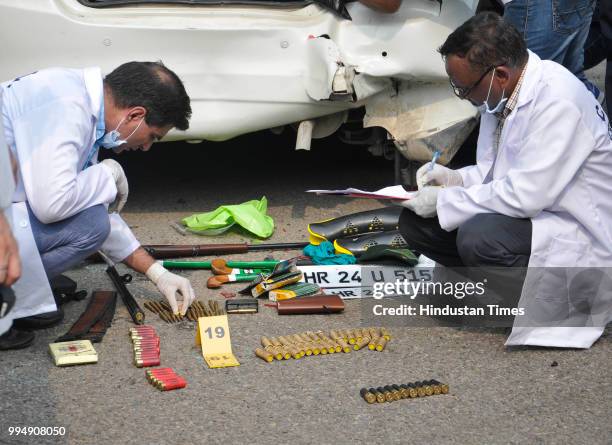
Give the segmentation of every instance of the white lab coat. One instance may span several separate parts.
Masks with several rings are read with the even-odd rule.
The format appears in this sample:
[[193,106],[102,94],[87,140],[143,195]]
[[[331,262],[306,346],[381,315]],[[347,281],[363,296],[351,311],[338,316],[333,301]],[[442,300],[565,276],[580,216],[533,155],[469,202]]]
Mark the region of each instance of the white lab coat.
[[[33,236],[25,202],[29,203],[34,213],[41,222],[50,223],[63,220],[97,204],[109,204],[114,200],[117,190],[110,171],[97,162],[97,154],[93,158],[94,165],[82,170],[95,140],[96,127],[103,98],[103,85],[101,72],[97,67],[81,70],[53,68],[36,72],[2,84],[4,95],[2,114],[6,142],[18,161],[19,171],[12,205],[14,233],[18,243],[23,267],[22,277],[14,287],[17,299],[12,316],[18,318],[54,311],[56,307]],[[110,215],[111,232],[101,249],[115,261],[121,261],[140,245],[125,223],[117,214]]]
[[[12,222],[10,209],[12,197],[14,190],[14,182],[9,155],[8,148],[4,136],[2,121],[0,119],[0,212],[3,212],[10,226]],[[12,310],[0,319],[0,336],[10,329],[13,317]],[[0,87],[0,110],[2,105],[2,90]]]
[[[550,275],[542,279],[542,271],[530,268],[573,267],[612,267],[612,138],[607,117],[595,99],[573,75],[559,64],[543,60],[529,51],[529,61],[516,106],[505,122],[497,155],[493,147],[497,118],[483,112],[477,147],[477,165],[459,169],[465,187],[451,187],[440,192],[437,207],[440,224],[446,230],[454,230],[478,213],[496,213],[518,218],[530,218],[533,226],[529,271],[522,291],[519,307],[537,306],[553,313],[564,313],[568,316],[556,327],[535,327],[519,317],[505,345],[533,345],[559,347],[588,348],[600,337],[606,324],[612,320],[612,301],[599,301],[595,327],[568,303],[568,276],[558,277],[552,284]],[[496,157],[492,182],[482,184]]]

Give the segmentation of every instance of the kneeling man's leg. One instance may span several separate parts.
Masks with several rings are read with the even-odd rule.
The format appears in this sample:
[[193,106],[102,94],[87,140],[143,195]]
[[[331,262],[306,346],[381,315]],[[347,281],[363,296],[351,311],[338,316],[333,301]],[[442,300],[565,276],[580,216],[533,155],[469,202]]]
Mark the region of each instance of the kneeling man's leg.
[[498,214],[478,214],[459,227],[456,242],[458,252],[465,266],[502,266],[527,267],[531,251],[532,224],[530,219],[520,219]]
[[106,208],[102,205],[95,205],[67,219],[50,224],[44,224],[39,221],[28,206],[29,215],[33,233],[47,276],[50,279],[75,266],[100,248],[110,233],[110,221]]
[[456,266],[463,266],[462,261],[457,251],[456,243],[457,231],[448,232],[441,228],[439,223],[438,218],[423,218],[417,215],[412,210],[404,209],[400,215],[399,224],[399,228],[400,232],[406,241],[409,248],[417,251],[440,264],[451,267]]

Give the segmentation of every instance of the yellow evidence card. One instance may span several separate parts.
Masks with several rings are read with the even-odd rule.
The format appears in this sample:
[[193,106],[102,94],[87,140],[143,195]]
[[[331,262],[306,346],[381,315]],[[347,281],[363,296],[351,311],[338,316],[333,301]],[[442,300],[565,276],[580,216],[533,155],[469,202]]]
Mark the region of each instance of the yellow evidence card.
[[203,357],[210,368],[217,368],[239,366],[239,363],[233,354],[232,349],[228,321],[227,315],[204,317],[199,317],[198,322],[196,336],[196,345],[201,346]]

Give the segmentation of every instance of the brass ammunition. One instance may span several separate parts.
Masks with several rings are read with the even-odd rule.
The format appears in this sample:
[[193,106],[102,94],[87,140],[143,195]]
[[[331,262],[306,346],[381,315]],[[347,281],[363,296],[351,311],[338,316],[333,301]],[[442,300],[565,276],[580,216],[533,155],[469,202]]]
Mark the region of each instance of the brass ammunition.
[[399,384],[400,390],[400,391],[402,394],[402,398],[406,399],[411,397],[410,394],[409,388],[407,385],[403,384],[401,384],[400,386]]
[[366,388],[361,388],[360,393],[361,397],[369,404],[371,404],[376,403],[377,399],[376,395],[372,393]]
[[272,337],[269,339],[273,345],[279,347],[279,346],[283,346],[281,342],[276,337]]
[[387,343],[386,337],[382,336],[384,337],[379,337],[379,338],[376,345],[376,350],[380,352],[381,351],[383,351]]
[[351,351],[351,349],[344,339],[339,338],[337,341],[338,345],[342,348],[341,350],[345,353],[350,353]]
[[398,400],[406,398],[404,390],[398,385],[397,384],[393,384],[392,387],[399,395],[399,396]]
[[370,338],[368,337],[362,337],[364,338],[360,338],[354,345],[354,350],[359,350],[364,347],[368,346],[368,345],[370,342]]
[[264,336],[262,336],[260,340],[261,341],[261,345],[265,348],[267,348],[273,346],[272,342],[266,337]]
[[144,305],[144,307],[152,312],[157,314],[159,312],[152,306],[150,301],[145,301],[143,305]]
[[427,396],[430,396],[434,394],[434,390],[433,389],[430,385],[428,381],[424,381],[422,382],[424,390]]
[[416,398],[419,396],[418,391],[415,384],[411,383],[410,383],[405,386],[408,386],[409,390],[409,394],[411,398]]
[[371,388],[370,391],[371,392],[374,394],[375,394],[377,402],[380,403],[384,403],[386,402],[386,398],[384,394],[381,390],[383,389],[381,388],[376,388],[378,389]]
[[413,384],[415,384],[418,396],[421,397],[426,397],[427,395],[423,386],[422,386],[421,382],[416,382]]
[[385,398],[386,403],[387,402],[391,402],[394,401],[394,397],[392,393],[386,388],[388,387],[379,387],[378,390],[382,392]]
[[374,339],[380,337],[380,332],[377,328],[371,327],[367,329],[369,330],[368,331],[370,338]]
[[258,347],[255,351],[256,356],[257,356],[261,358],[267,362],[271,362],[274,360],[274,356],[269,352]]
[[391,394],[392,400],[393,401],[399,401],[401,398],[400,392],[395,389],[394,389],[392,385],[388,385],[384,387],[386,391],[387,391]]
[[440,388],[441,395],[442,394],[448,394],[449,390],[449,386],[448,384],[440,383],[440,382],[436,380],[432,380],[433,383]]
[[352,345],[354,345],[356,342],[356,335],[354,331],[352,330],[348,330],[347,334],[348,336],[348,343]]
[[436,380],[430,380],[428,383],[431,388],[433,389],[433,393],[434,395],[438,395],[441,394],[441,388],[439,384]]
[[280,349],[284,360],[289,360],[292,356],[291,352],[285,347],[283,346],[279,346]]
[[381,327],[380,330],[380,335],[384,337],[385,339],[385,340],[389,341],[391,338],[391,336],[389,332],[386,327]]
[[368,344],[368,349],[373,351],[376,350],[377,342],[378,344],[379,337],[372,337],[369,343]]
[[166,312],[159,312],[158,314],[161,319],[167,323],[172,323],[172,320],[171,320]]

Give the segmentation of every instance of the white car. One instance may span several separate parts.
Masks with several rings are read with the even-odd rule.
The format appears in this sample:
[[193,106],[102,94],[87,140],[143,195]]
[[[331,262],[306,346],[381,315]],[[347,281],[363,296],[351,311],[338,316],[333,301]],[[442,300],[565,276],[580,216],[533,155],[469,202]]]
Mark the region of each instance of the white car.
[[[296,148],[310,148],[311,137],[325,137],[334,133],[350,116],[363,121],[363,127],[380,127],[383,139],[391,140],[407,159],[423,161],[431,159],[433,150],[442,150],[440,162],[447,163],[475,125],[477,112],[473,105],[454,97],[441,58],[436,50],[453,30],[475,13],[478,0],[405,0],[395,14],[378,13],[358,2],[344,4],[342,0],[272,1],[250,0],[32,0],[0,0],[0,37],[3,42],[0,59],[0,80],[6,80],[47,66],[75,67],[100,66],[104,73],[129,60],[161,60],[182,78],[192,102],[193,114],[188,132],[171,132],[166,139],[207,140],[226,140],[245,133],[294,125],[298,128]],[[350,19],[341,16],[344,9],[350,14]],[[353,135],[359,143],[359,131]]]

